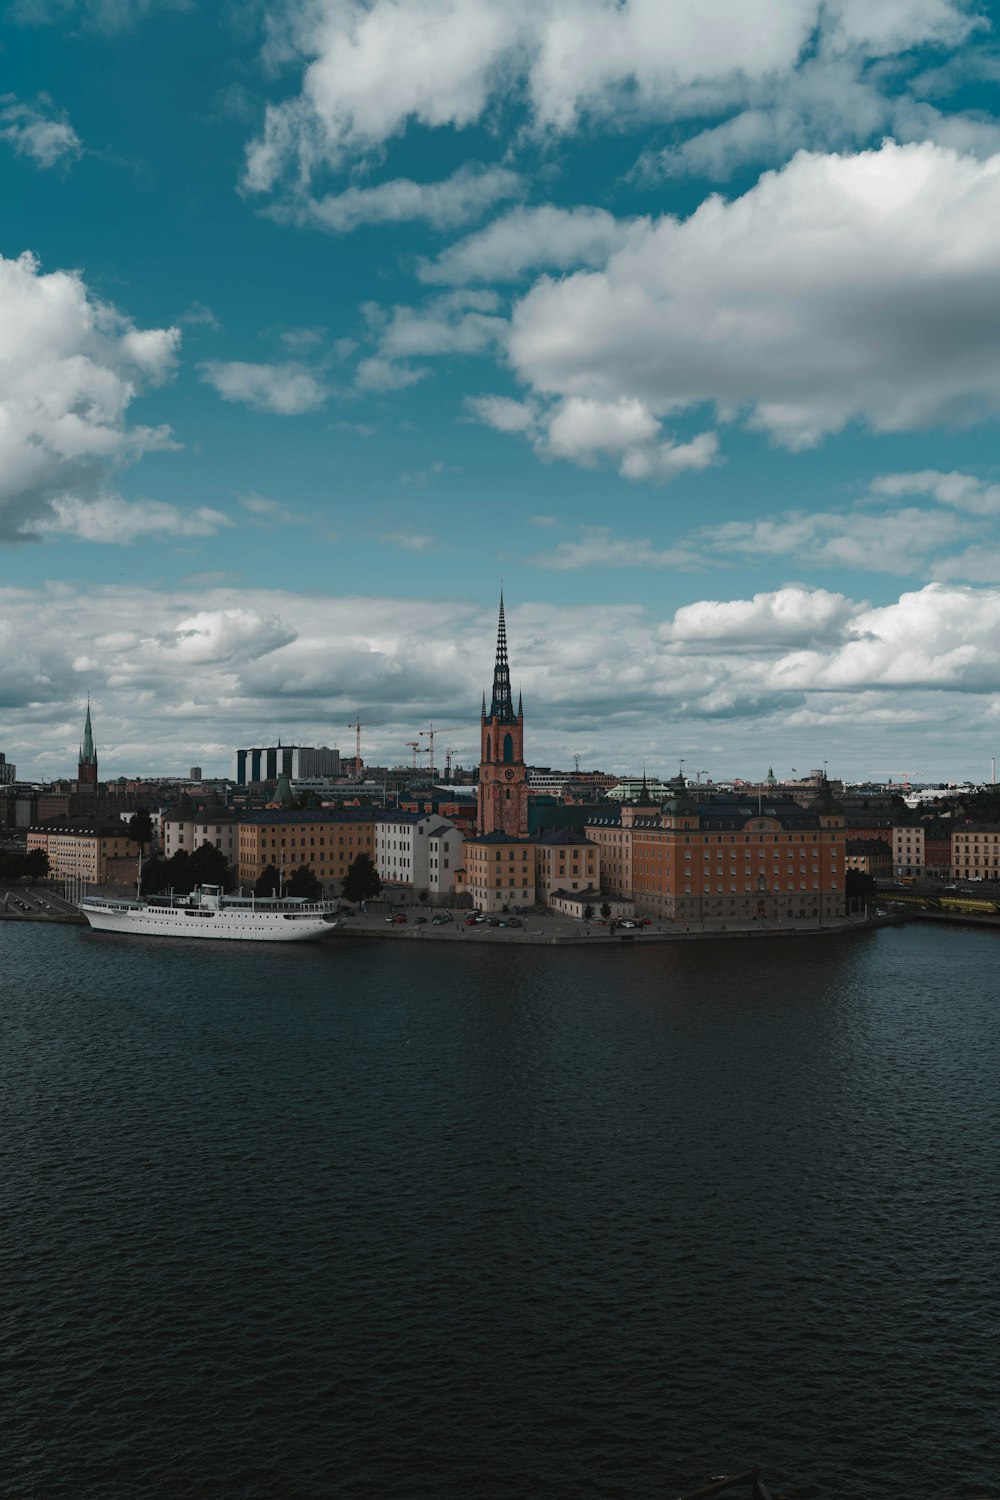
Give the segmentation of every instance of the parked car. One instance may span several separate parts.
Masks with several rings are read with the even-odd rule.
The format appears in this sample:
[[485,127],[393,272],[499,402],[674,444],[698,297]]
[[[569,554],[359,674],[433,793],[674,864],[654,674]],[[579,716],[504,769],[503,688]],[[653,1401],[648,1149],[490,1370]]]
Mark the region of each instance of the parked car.
[[471,915],[466,917],[464,925],[469,926],[475,926],[481,919],[475,915]]
[[403,913],[398,913],[386,917],[386,922],[390,924],[405,924],[407,921],[407,916]]
[[452,918],[450,913],[441,913],[431,918],[431,925],[444,925],[451,922]]
[[505,925],[509,928],[522,928],[524,924],[520,918],[516,917],[509,917],[506,921]]
[[426,925],[428,918],[419,915],[414,918],[414,925]]

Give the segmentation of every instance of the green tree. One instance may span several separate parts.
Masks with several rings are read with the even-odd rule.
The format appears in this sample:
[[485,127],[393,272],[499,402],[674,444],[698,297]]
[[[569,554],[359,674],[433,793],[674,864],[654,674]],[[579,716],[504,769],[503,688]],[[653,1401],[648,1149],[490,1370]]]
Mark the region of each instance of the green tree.
[[856,909],[875,899],[876,891],[876,882],[871,875],[861,871],[851,869],[846,872],[845,881],[845,895],[849,909]]
[[153,826],[149,810],[141,809],[133,815],[128,827],[129,836],[138,843],[144,852],[149,846],[153,837]]
[[165,889],[169,889],[179,894],[188,894],[197,882],[193,877],[191,867],[192,857],[187,850],[178,850],[176,854],[165,863],[165,870],[166,880]]
[[272,863],[266,866],[254,884],[254,896],[270,897],[277,895],[280,887],[280,874],[277,867]]
[[217,885],[226,890],[231,889],[233,884],[233,873],[227,859],[220,849],[206,840],[190,855],[189,876],[192,885]]
[[594,907],[588,902],[583,909],[583,920],[587,922],[591,921],[594,915]]
[[603,919],[607,920],[611,917],[612,909],[609,903],[605,901],[600,908],[600,914]]
[[429,898],[429,891],[426,889],[422,889],[418,894],[418,900],[421,904],[425,904]]
[[32,881],[42,880],[48,877],[50,870],[50,864],[48,854],[43,849],[34,849],[24,856],[24,874],[26,878]]
[[167,889],[169,885],[168,862],[159,857],[153,857],[144,864],[142,872],[141,890],[143,895],[157,894]]
[[348,869],[343,888],[343,895],[346,900],[359,902],[374,898],[381,894],[382,882],[370,856],[362,852],[357,856]]
[[303,897],[311,901],[318,901],[322,895],[322,885],[310,866],[302,863],[292,874],[286,885],[287,894],[297,897]]

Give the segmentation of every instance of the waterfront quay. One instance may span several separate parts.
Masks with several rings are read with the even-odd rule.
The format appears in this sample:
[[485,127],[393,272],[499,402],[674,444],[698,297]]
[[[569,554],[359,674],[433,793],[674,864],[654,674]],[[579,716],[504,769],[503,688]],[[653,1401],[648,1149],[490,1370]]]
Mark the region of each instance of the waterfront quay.
[[722,924],[696,921],[686,923],[655,919],[628,929],[594,919],[588,922],[548,912],[532,912],[520,915],[521,928],[490,926],[488,921],[467,925],[468,911],[455,910],[449,923],[437,926],[432,919],[442,914],[436,909],[406,908],[406,922],[399,922],[383,911],[340,915],[325,942],[359,938],[403,942],[447,942],[468,945],[494,944],[506,945],[597,946],[618,945],[647,946],[661,943],[840,936],[912,920],[912,913],[894,913],[879,917],[861,915],[810,921],[783,919],[749,919]]

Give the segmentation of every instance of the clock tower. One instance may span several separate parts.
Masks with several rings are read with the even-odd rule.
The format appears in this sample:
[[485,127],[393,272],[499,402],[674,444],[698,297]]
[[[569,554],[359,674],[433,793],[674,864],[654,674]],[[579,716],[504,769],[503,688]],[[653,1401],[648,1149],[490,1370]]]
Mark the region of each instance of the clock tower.
[[528,800],[527,769],[523,756],[523,709],[520,695],[516,714],[513,708],[508,660],[503,596],[501,591],[492,699],[488,713],[484,694],[482,707],[477,830],[480,835],[500,832],[518,838],[526,838],[528,834]]

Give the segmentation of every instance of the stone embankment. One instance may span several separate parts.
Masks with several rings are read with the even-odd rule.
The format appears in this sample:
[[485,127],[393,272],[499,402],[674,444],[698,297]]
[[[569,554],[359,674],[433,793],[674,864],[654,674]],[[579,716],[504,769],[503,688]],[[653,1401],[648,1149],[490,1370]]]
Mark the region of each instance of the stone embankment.
[[522,917],[523,928],[498,928],[483,924],[466,927],[463,913],[456,913],[452,922],[442,926],[432,925],[433,908],[424,924],[418,924],[409,913],[406,923],[390,923],[382,913],[339,917],[324,942],[358,938],[418,942],[440,941],[465,944],[564,945],[584,946],[605,945],[646,946],[657,943],[704,941],[738,941],[781,938],[830,937],[861,932],[912,920],[910,913],[876,918],[856,917],[805,922],[781,921],[716,924],[653,922],[648,926],[632,929],[611,928],[596,921],[586,923],[548,914],[532,914]]

